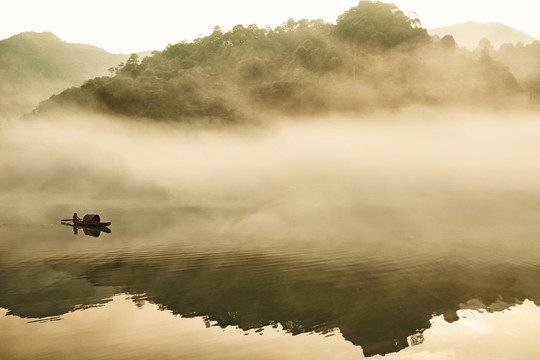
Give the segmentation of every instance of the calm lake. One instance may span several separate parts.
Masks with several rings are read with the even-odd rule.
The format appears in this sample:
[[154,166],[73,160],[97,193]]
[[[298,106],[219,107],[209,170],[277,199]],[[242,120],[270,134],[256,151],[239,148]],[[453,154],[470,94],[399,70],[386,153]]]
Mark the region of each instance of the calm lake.
[[[161,130],[129,132],[96,138],[67,126],[50,125],[4,128],[0,144],[0,182],[0,359],[273,359],[349,359],[353,358],[426,359],[536,359],[540,351],[540,189],[540,166],[534,156],[540,152],[540,126],[527,121],[507,132],[507,124],[493,126],[490,132],[477,131],[485,126],[415,125],[306,127],[250,136],[248,141],[225,135],[181,135]],[[60,218],[69,218],[74,213],[99,213],[103,221],[112,221],[109,233],[60,225]],[[85,161],[74,161],[69,150],[93,152]]]

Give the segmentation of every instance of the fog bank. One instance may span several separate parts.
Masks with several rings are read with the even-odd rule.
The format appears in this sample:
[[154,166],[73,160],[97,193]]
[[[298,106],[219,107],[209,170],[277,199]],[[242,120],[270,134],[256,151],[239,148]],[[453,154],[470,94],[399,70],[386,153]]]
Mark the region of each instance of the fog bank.
[[380,202],[386,197],[407,196],[412,192],[447,194],[455,190],[482,193],[492,191],[535,191],[540,175],[540,165],[533,156],[540,151],[540,126],[534,114],[483,114],[454,111],[443,113],[415,111],[415,113],[385,114],[363,118],[322,118],[293,124],[283,121],[266,128],[213,131],[139,122],[134,125],[101,117],[71,117],[5,124],[1,130],[0,180],[2,185],[2,198],[26,199],[35,204],[60,203],[76,198],[80,201],[175,202],[186,204],[218,204],[226,201],[261,202],[315,207],[355,203],[358,198]]
[[[211,130],[141,122],[127,122],[99,117],[70,117],[14,123],[2,126],[0,140],[0,216],[7,232],[10,224],[57,224],[60,218],[70,217],[72,212],[101,214],[104,220],[113,222],[113,232],[129,238],[130,246],[147,246],[149,238],[166,246],[184,241],[189,246],[204,246],[207,251],[244,249],[261,246],[275,248],[306,244],[313,248],[334,248],[379,253],[383,244],[385,254],[400,253],[404,248],[434,246],[444,242],[451,251],[474,248],[505,258],[534,256],[537,245],[540,165],[533,156],[540,151],[540,127],[534,114],[485,114],[462,111],[433,112],[425,108],[399,113],[383,113],[364,118],[342,118],[332,117],[291,122],[281,119],[266,127]],[[528,246],[511,248],[507,245],[517,238]]]

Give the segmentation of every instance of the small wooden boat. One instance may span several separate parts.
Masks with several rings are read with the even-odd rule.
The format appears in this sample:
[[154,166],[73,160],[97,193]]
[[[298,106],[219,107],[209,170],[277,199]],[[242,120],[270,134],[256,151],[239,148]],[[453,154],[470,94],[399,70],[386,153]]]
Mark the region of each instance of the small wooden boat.
[[111,222],[101,222],[100,216],[96,214],[86,214],[83,218],[78,220],[79,221],[74,221],[70,219],[65,219],[61,221],[72,221],[74,226],[81,227],[106,227],[111,225]]
[[78,220],[80,221],[74,222],[74,225],[82,227],[88,226],[86,227],[106,227],[111,225],[111,222],[103,222],[85,223],[84,221]]

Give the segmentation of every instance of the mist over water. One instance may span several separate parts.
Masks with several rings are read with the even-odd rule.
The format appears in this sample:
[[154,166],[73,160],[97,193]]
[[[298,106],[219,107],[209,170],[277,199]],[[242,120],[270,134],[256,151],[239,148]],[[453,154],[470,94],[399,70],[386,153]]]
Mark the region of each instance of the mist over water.
[[49,119],[9,124],[2,127],[2,188],[13,194],[48,193],[60,198],[74,195],[95,194],[107,189],[107,198],[123,197],[120,191],[147,190],[150,195],[166,194],[168,198],[180,197],[186,201],[202,201],[224,196],[245,199],[304,201],[315,205],[321,201],[354,202],[355,195],[373,187],[405,192],[405,188],[456,187],[464,191],[515,190],[529,191],[540,175],[540,167],[532,155],[538,150],[540,130],[534,114],[484,114],[450,111],[443,114],[425,111],[418,113],[386,114],[361,118],[324,118],[294,123],[282,121],[263,128],[241,128],[230,130],[200,130],[141,122],[133,124],[99,117],[73,116],[61,119]]
[[454,252],[459,245],[499,247],[518,235],[535,247],[536,223],[540,194],[536,185],[540,179],[540,165],[533,156],[540,151],[540,127],[533,114],[483,114],[460,111],[434,112],[426,109],[394,114],[383,114],[362,118],[323,118],[300,122],[276,121],[266,127],[213,130],[140,122],[134,124],[102,117],[75,116],[15,123],[2,127],[0,170],[3,223],[56,223],[61,218],[69,218],[72,213],[112,213],[133,227],[142,222],[166,224],[165,229],[193,217],[198,210],[206,220],[191,227],[208,238],[217,238],[209,247],[222,243],[269,247],[314,244],[327,248],[336,248],[336,242],[342,244],[345,251],[355,251],[348,247],[362,238],[364,252],[367,245],[375,249],[386,242],[396,243],[397,254],[403,246],[446,243]]
[[540,165],[533,156],[540,150],[540,128],[533,114],[480,114],[455,111],[442,114],[424,111],[416,113],[385,114],[363,118],[327,118],[295,123],[282,121],[265,128],[244,128],[218,131],[200,130],[140,122],[135,125],[99,117],[73,117],[40,120],[7,125],[2,128],[0,169],[4,209],[9,209],[5,216],[21,215],[27,218],[42,217],[44,213],[55,206],[71,205],[64,216],[69,216],[76,209],[139,207],[217,207],[258,209],[252,220],[260,229],[281,230],[280,221],[302,221],[306,213],[321,214],[346,221],[339,213],[372,206],[394,209],[409,218],[420,211],[422,219],[458,202],[480,207],[500,196],[501,205],[487,208],[477,216],[512,206],[506,202],[524,198],[529,201],[538,194],[536,185],[540,177]]
[[[141,216],[140,221],[173,223],[180,222],[196,210],[208,212],[206,222],[197,228],[210,234],[219,230],[233,237],[254,238],[248,243],[289,246],[299,243],[327,244],[329,239],[349,244],[361,236],[377,247],[383,237],[410,243],[427,237],[431,243],[469,241],[476,245],[479,232],[491,244],[504,244],[513,236],[535,234],[539,195],[540,165],[535,158],[540,149],[540,127],[533,114],[483,114],[461,111],[438,113],[426,109],[419,111],[376,115],[363,118],[330,118],[306,120],[302,122],[276,121],[266,127],[213,130],[140,122],[134,124],[102,117],[74,116],[14,123],[2,127],[0,169],[3,223],[55,223],[76,211],[83,213],[114,211],[132,225],[129,217]],[[388,226],[390,220],[400,226]]]
[[[211,129],[111,119],[100,116],[68,116],[5,124],[0,130],[0,250],[0,285],[9,290],[0,296],[0,306],[23,318],[55,317],[88,306],[105,305],[118,293],[130,294],[181,316],[205,317],[221,327],[234,326],[247,331],[280,323],[286,333],[330,333],[338,329],[346,340],[362,348],[366,356],[395,352],[407,346],[407,338],[430,327],[432,314],[442,315],[449,322],[458,320],[457,310],[482,307],[496,312],[527,300],[539,303],[538,245],[540,204],[540,165],[533,156],[540,151],[540,125],[533,113],[483,113],[461,110],[412,109],[397,113],[382,113],[361,118],[330,117],[304,120],[276,119],[266,126]],[[74,213],[99,213],[104,221],[112,221],[112,233],[74,234],[70,228],[59,224],[60,218],[68,218]]]

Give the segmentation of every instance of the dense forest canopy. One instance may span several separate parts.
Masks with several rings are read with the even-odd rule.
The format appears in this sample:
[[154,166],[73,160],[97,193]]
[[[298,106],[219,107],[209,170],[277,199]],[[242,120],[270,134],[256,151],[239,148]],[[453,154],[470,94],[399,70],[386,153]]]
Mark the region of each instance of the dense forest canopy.
[[[540,91],[540,72],[533,63],[538,58],[537,43],[518,49],[505,47],[498,51],[487,47],[482,52],[459,49],[451,36],[430,38],[418,19],[409,18],[394,5],[380,2],[360,1],[358,5],[346,11],[332,24],[319,20],[291,19],[274,29],[239,25],[225,33],[217,26],[210,35],[188,42],[180,42],[141,60],[134,53],[126,62],[111,70],[111,75],[92,79],[80,87],[68,89],[41,104],[36,111],[41,113],[61,108],[79,108],[124,116],[188,122],[195,121],[222,121],[227,123],[249,121],[269,112],[290,115],[311,115],[331,112],[356,113],[383,108],[395,109],[415,104],[431,106],[529,106]],[[525,68],[511,62],[515,52],[521,63],[528,63],[531,67]],[[517,71],[515,77],[506,64]]]
[[351,8],[338,18],[334,31],[338,38],[349,41],[360,46],[375,49],[388,49],[403,43],[418,41],[427,41],[429,37],[426,30],[420,27],[420,19],[410,19],[394,5],[380,2],[359,1],[358,6]]

